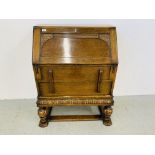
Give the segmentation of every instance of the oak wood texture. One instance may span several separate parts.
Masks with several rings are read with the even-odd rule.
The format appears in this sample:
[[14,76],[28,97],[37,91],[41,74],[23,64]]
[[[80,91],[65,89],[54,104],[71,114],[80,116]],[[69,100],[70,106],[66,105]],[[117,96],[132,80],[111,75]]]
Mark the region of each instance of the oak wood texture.
[[[33,48],[32,61],[35,78],[38,94],[37,106],[39,107],[38,114],[40,117],[40,125],[38,126],[44,127],[48,125],[49,118],[59,121],[62,120],[86,120],[97,119],[102,118],[104,125],[112,125],[110,117],[112,113],[111,107],[113,104],[113,92],[116,75],[118,61],[117,50],[117,46],[116,27],[89,27],[67,26],[35,26],[33,33]],[[101,112],[100,116],[50,116],[50,111],[52,107],[57,106],[78,106],[76,105],[91,106],[100,106],[100,110]]]

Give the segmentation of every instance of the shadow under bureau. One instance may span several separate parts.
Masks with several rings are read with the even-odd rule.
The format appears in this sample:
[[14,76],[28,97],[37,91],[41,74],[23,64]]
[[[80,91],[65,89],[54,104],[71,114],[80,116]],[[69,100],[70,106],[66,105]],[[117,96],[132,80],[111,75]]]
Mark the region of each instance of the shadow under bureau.
[[[113,97],[113,91],[115,80],[118,62],[117,53],[116,27],[67,27],[45,26],[35,26],[33,31],[33,54],[32,59],[33,67],[37,89],[38,94],[37,103],[38,109],[38,114],[40,118],[39,127],[46,127],[49,121],[67,121],[90,120],[103,120],[103,123],[108,126],[112,124],[110,117],[112,113]],[[51,111],[54,106],[98,106],[101,115],[58,115],[52,116]]]

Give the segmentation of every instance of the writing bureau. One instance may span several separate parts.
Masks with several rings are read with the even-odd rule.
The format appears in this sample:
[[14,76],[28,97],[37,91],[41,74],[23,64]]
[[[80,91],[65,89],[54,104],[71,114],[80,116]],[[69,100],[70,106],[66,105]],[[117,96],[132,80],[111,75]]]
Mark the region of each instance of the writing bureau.
[[[46,127],[49,121],[65,121],[69,120],[73,121],[78,120],[102,120],[104,124],[108,126],[112,124],[110,117],[112,113],[113,97],[113,91],[118,63],[117,52],[116,27],[74,27],[40,26],[35,26],[33,32],[33,52],[32,59],[33,67],[37,89],[38,95],[37,102],[38,110],[38,114],[40,118],[39,127]],[[98,106],[101,115],[67,115],[53,116],[50,114],[53,106]]]

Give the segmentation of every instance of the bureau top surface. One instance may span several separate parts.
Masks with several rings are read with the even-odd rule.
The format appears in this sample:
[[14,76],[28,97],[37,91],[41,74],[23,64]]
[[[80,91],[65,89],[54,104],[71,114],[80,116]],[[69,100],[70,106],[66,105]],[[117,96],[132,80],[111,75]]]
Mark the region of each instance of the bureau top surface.
[[58,26],[60,27],[54,26],[35,26],[34,28],[33,39],[33,64],[118,64],[117,51],[116,27],[74,27],[72,26],[68,27]]

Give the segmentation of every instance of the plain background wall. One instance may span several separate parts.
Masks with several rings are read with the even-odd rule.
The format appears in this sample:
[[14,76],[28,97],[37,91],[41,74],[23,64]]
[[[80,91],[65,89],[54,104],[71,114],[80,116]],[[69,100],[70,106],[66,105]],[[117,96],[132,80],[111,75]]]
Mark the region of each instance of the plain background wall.
[[0,20],[0,99],[29,98],[35,98],[37,94],[35,84],[32,67],[32,38],[33,26],[42,24],[59,25],[112,25],[117,27],[118,48],[119,60],[118,72],[114,91],[114,95],[136,95],[155,94],[155,20]]

